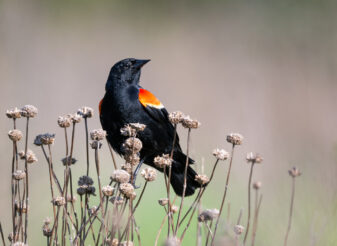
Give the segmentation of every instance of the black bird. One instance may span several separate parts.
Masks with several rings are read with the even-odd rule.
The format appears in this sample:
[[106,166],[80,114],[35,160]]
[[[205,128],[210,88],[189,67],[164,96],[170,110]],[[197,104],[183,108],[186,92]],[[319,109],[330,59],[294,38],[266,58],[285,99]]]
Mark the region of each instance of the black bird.
[[[99,108],[100,114],[100,120],[103,128],[107,133],[107,139],[115,151],[120,155],[124,155],[122,145],[127,137],[121,135],[120,129],[128,123],[139,123],[147,125],[145,130],[137,134],[138,138],[143,142],[143,147],[140,153],[140,162],[155,167],[153,162],[155,157],[159,155],[171,153],[174,134],[174,127],[169,120],[167,111],[159,100],[150,92],[142,88],[139,83],[141,68],[151,60],[140,60],[132,58],[128,58],[117,62],[111,69],[105,87],[106,92],[104,97],[100,102]],[[182,197],[184,178],[184,170],[187,156],[183,153],[179,144],[179,137],[177,136],[176,142],[174,149],[172,168],[172,173],[170,182],[176,194]],[[201,186],[195,180],[196,172],[188,165],[187,172],[187,179],[186,196],[192,195],[196,188]],[[191,159],[189,159],[189,165],[195,162]]]

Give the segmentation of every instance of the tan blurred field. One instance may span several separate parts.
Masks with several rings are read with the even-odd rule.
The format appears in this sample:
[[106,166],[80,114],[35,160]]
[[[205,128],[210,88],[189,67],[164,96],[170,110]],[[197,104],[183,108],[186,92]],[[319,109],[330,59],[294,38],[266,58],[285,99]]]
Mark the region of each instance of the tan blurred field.
[[[0,101],[2,116],[0,120],[1,137],[0,160],[0,219],[3,224],[10,219],[10,167],[12,147],[7,137],[11,124],[4,114],[6,109],[31,103],[39,108],[39,115],[32,123],[30,143],[35,135],[46,132],[56,133],[55,156],[62,158],[63,135],[56,123],[57,117],[86,105],[96,109],[95,118],[89,122],[90,129],[100,127],[97,111],[98,103],[104,94],[104,86],[110,67],[119,60],[128,57],[152,59],[143,69],[141,85],[155,94],[163,103],[169,111],[180,110],[201,121],[202,127],[192,134],[192,156],[197,162],[198,170],[204,157],[207,174],[214,162],[211,152],[216,147],[231,148],[225,141],[226,133],[239,132],[246,138],[236,154],[228,197],[232,207],[231,217],[235,220],[241,207],[247,208],[246,190],[249,168],[245,161],[245,154],[250,151],[257,151],[263,155],[264,163],[256,167],[254,180],[262,180],[263,186],[262,191],[264,195],[257,237],[257,245],[282,245],[287,223],[291,185],[287,170],[295,165],[304,173],[298,180],[292,231],[289,240],[289,245],[311,245],[328,246],[337,244],[337,129],[337,19],[336,15],[337,5],[335,1],[205,1],[31,1],[1,0],[0,5]],[[39,150],[35,146],[30,146],[38,155],[39,161],[31,170],[31,214],[30,241],[34,246],[44,243],[41,228],[43,218],[50,214],[47,166]],[[163,215],[156,201],[165,195],[162,178],[152,185],[153,193],[148,192],[139,211],[139,220],[145,223],[140,225],[146,245],[152,245],[161,219],[156,220],[152,214]],[[208,208],[218,207],[220,203],[220,193],[224,189],[225,164],[219,168],[213,183],[206,194],[203,205]],[[81,165],[85,166],[85,146],[77,145],[74,156],[80,161],[75,172],[77,176],[82,174]],[[108,148],[104,145],[102,160],[106,183],[112,168]],[[83,142],[85,129],[78,129],[76,142]],[[188,245],[194,245],[195,237],[193,229],[188,235]],[[186,133],[179,129],[183,145]],[[56,170],[62,173],[61,161]],[[10,222],[4,231],[9,233]],[[19,128],[25,127],[21,121]],[[247,218],[244,209],[243,218]]]

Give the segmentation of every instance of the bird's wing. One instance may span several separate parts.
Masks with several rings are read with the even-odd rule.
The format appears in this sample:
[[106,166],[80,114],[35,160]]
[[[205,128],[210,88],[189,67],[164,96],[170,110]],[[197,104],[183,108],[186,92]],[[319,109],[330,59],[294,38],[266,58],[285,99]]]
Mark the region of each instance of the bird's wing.
[[[145,110],[149,115],[152,118],[159,123],[165,127],[173,139],[174,129],[174,127],[169,120],[168,113],[164,106],[151,92],[146,90],[142,88],[140,88],[138,97],[139,101],[142,105]],[[177,136],[176,143],[176,147],[180,150],[178,134]]]

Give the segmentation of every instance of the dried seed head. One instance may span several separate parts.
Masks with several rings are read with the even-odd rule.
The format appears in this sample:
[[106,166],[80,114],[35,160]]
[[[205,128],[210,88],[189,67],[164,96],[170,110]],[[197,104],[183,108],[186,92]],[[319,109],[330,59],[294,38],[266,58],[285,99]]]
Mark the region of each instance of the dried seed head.
[[14,142],[20,141],[22,138],[22,132],[20,130],[14,129],[15,130],[10,130],[8,133],[9,138]]
[[129,163],[124,163],[121,165],[121,169],[126,171],[127,173],[131,174],[133,170],[132,165]]
[[129,152],[125,154],[124,157],[125,161],[133,166],[135,166],[139,164],[140,160],[139,154],[137,153],[129,153]]
[[159,205],[164,206],[166,206],[167,205],[169,200],[167,199],[169,198],[162,198],[158,200]]
[[82,118],[81,116],[76,113],[74,114],[68,114],[67,117],[69,117],[71,121],[71,122],[75,124],[76,123],[80,123],[80,122]]
[[183,127],[191,129],[196,129],[200,127],[201,123],[199,121],[191,119],[190,116],[184,116],[182,122]]
[[235,225],[234,227],[234,231],[236,235],[241,235],[243,232],[245,228],[241,225]]
[[289,175],[294,178],[300,176],[302,174],[298,168],[296,167],[291,168],[293,169],[288,170]]
[[156,169],[155,171],[153,168],[146,168],[142,170],[141,173],[141,174],[145,180],[150,182],[155,180],[157,175]]
[[139,152],[142,148],[142,143],[140,139],[133,137],[128,137],[123,144],[123,147],[126,152],[133,153]]
[[112,239],[111,245],[114,246],[118,246],[119,242],[117,238],[113,238],[115,239]]
[[120,205],[124,203],[124,198],[119,196],[114,196],[110,198],[109,201],[113,204]]
[[34,142],[35,145],[37,146],[41,146],[42,144],[42,140],[41,139],[43,135],[44,134],[40,134],[36,136]]
[[134,245],[132,241],[124,241],[120,243],[120,246],[133,246]]
[[90,210],[88,211],[90,215],[97,216],[98,212],[98,210],[97,206],[94,206],[88,209]]
[[[27,209],[26,202],[17,202],[19,201],[15,202],[15,209],[20,213],[26,213],[27,211]],[[28,209],[29,211],[29,207],[28,205]]]
[[129,173],[123,170],[114,170],[111,176],[112,181],[120,183],[128,183],[130,179],[130,177]]
[[93,109],[89,107],[85,106],[81,107],[83,108],[78,109],[77,114],[84,118],[91,118],[93,115]]
[[95,129],[90,132],[90,136],[92,140],[96,140],[99,141],[104,140],[104,139],[106,136],[106,131],[105,131],[102,129]]
[[76,163],[78,161],[74,158],[71,158],[71,163],[70,160],[70,156],[69,156],[67,157],[66,157],[61,160],[64,166],[68,165],[72,165]]
[[162,156],[158,156],[154,158],[154,162],[155,166],[159,168],[163,168],[167,166],[168,167],[172,164],[172,160],[169,155],[170,154],[162,154]]
[[102,147],[102,143],[99,141],[95,140],[91,142],[90,145],[92,149],[100,149]]
[[62,206],[66,204],[65,198],[63,197],[57,197],[53,199],[52,202],[54,205],[58,206]]
[[114,191],[114,188],[113,187],[108,185],[109,186],[106,186],[102,187],[102,192],[105,196],[109,197],[107,196],[112,196]]
[[119,187],[120,190],[122,194],[123,194],[128,198],[132,199],[134,195],[134,189],[133,185],[132,185],[129,183],[121,183]]
[[21,180],[25,178],[26,176],[26,175],[25,171],[21,170],[17,170],[12,174],[14,179],[17,180]]
[[217,209],[208,209],[203,211],[202,211],[200,215],[198,217],[198,221],[201,222],[210,221],[218,217],[219,215],[219,210]]
[[195,177],[195,181],[197,181],[200,185],[204,185],[208,183],[209,183],[209,179],[206,175],[202,174],[197,174]]
[[93,181],[89,176],[81,176],[79,179],[78,183],[79,187],[77,190],[77,193],[80,195],[85,195],[83,194],[91,195],[95,195],[95,187],[92,186],[94,182]]
[[134,128],[132,128],[129,124],[120,129],[121,135],[131,137],[135,137],[137,132],[136,131]]
[[81,176],[78,181],[78,185],[80,186],[85,185],[89,186],[93,185],[94,181],[88,176],[84,176],[86,175],[82,176]]
[[50,225],[51,221],[51,219],[47,217],[43,222],[43,228],[42,226],[43,235],[47,237],[50,237],[51,235],[52,230],[51,229],[49,225]]
[[177,206],[173,205],[171,207],[171,211],[173,214],[177,212],[179,208]]
[[184,116],[184,114],[183,113],[179,111],[174,111],[176,112],[171,112],[169,115],[169,119],[172,124],[177,124],[182,123]]
[[48,133],[41,135],[40,138],[41,143],[45,145],[50,145],[54,144],[55,138],[55,134],[51,134]]
[[257,163],[258,164],[262,162],[263,160],[263,159],[260,154],[251,152],[247,154],[246,159],[248,163],[255,163],[253,164]]
[[262,183],[263,182],[257,181],[253,183],[253,188],[257,190],[261,188],[262,184]]
[[74,196],[71,196],[71,194],[67,194],[66,201],[72,203],[76,202],[77,200],[78,199]]
[[139,123],[130,123],[129,126],[137,132],[144,131],[144,130],[146,127],[146,125]]
[[229,157],[230,156],[228,152],[223,149],[217,149],[219,148],[213,150],[213,156],[214,156],[219,160],[227,160]]
[[25,242],[20,242],[18,241],[14,243],[13,246],[28,246],[28,244],[23,243]]
[[38,110],[35,106],[31,105],[25,105],[21,110],[21,115],[22,117],[33,118],[37,115],[38,111]]
[[36,156],[33,152],[34,151],[28,150],[27,149],[27,153],[25,158],[27,159],[27,163],[31,164],[32,163],[37,162],[38,160]]
[[180,246],[181,244],[181,242],[179,238],[175,237],[170,237],[166,239],[164,246]]
[[229,136],[228,134],[226,139],[227,141],[228,142],[234,145],[241,145],[243,140],[243,136],[241,134],[237,133],[230,133]]
[[15,107],[14,109],[7,110],[6,112],[6,116],[9,118],[18,119],[16,118],[21,118],[21,110],[19,110],[19,109]]
[[72,122],[71,117],[70,119],[69,115],[65,116],[59,116],[57,121],[58,125],[62,128],[65,128],[70,127],[70,126]]

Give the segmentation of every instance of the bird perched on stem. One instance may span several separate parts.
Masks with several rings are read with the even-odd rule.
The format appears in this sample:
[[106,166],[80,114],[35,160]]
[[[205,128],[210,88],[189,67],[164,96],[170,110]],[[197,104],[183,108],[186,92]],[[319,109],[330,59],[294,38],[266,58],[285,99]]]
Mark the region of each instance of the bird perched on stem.
[[[100,120],[103,128],[107,133],[107,139],[115,151],[120,155],[124,155],[123,143],[126,137],[121,134],[120,129],[129,123],[139,123],[147,125],[145,130],[138,133],[137,137],[142,141],[143,147],[140,152],[140,162],[137,171],[142,163],[155,167],[154,162],[154,158],[159,155],[171,153],[174,135],[174,127],[169,120],[167,111],[159,100],[150,92],[142,88],[139,83],[141,68],[151,60],[140,60],[132,58],[128,58],[117,62],[111,69],[105,87],[105,97],[101,100],[99,108],[100,114]],[[184,176],[184,172],[186,160],[186,156],[181,149],[177,135],[173,153],[172,172],[170,182],[176,194],[181,196],[183,192]],[[201,186],[195,180],[196,172],[188,165],[187,172],[187,179],[186,196],[193,194],[196,188]],[[195,163],[191,158],[188,161],[189,164]]]

